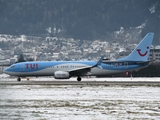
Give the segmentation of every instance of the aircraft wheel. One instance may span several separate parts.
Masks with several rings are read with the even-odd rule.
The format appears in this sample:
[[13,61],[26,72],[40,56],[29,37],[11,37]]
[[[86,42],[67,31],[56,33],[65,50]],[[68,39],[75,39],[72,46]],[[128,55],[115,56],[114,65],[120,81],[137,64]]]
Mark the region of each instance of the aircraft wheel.
[[77,81],[81,81],[81,77],[79,77],[78,76]]
[[17,81],[21,81],[21,80],[20,76],[18,79],[17,77]]

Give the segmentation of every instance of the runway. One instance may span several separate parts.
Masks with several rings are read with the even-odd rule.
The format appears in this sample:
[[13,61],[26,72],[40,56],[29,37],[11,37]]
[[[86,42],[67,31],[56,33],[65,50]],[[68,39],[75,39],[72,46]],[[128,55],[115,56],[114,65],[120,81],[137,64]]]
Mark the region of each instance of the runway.
[[68,79],[55,79],[52,77],[38,77],[40,78],[30,77],[28,81],[26,78],[22,78],[21,82],[17,81],[17,78],[4,77],[0,77],[0,85],[155,85],[160,86],[160,78],[158,77],[149,77],[151,78],[145,77],[139,77],[135,78],[127,77],[118,77],[102,78],[98,78],[94,77],[90,78],[83,77],[82,81],[77,81],[75,77]]
[[160,85],[160,81],[82,81],[80,82],[76,81],[72,81],[66,80],[68,81],[19,81],[21,82],[15,81],[0,81],[0,85],[158,85],[158,86]]

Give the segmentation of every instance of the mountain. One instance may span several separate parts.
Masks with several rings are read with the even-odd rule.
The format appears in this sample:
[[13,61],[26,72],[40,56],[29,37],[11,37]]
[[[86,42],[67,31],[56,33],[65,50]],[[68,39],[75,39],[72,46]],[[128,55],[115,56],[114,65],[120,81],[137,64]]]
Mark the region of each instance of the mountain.
[[160,4],[159,0],[0,0],[0,34],[8,34],[19,35],[23,34],[27,35],[46,36],[55,36],[72,37],[76,39],[104,39],[112,37],[110,33],[119,30],[122,26],[125,30],[130,29],[130,27],[136,27],[145,24],[145,25],[141,33],[142,38],[147,32],[155,32],[155,38],[154,43],[159,45],[160,39]]

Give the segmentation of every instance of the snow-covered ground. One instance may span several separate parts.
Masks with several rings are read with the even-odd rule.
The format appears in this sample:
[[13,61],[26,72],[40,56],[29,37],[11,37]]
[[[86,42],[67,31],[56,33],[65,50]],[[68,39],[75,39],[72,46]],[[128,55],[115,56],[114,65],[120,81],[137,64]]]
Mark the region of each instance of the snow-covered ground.
[[0,74],[0,78],[10,78],[10,76],[6,74]]
[[[27,85],[0,85],[0,120],[16,119],[25,120],[83,120],[134,120],[132,119],[141,120],[160,120],[160,86],[124,86],[118,85],[106,86],[100,85],[98,86],[84,85]],[[131,80],[131,78],[99,78],[102,80]],[[148,80],[159,80],[159,78],[132,78],[132,80],[137,80],[141,81]],[[95,78],[85,78],[85,80],[100,80]],[[31,78],[34,80],[44,80],[44,78]],[[48,78],[45,80],[52,80],[55,78]],[[14,78],[9,78],[10,80],[14,80]],[[70,79],[74,81],[74,78]],[[8,80],[7,78],[4,79]]]

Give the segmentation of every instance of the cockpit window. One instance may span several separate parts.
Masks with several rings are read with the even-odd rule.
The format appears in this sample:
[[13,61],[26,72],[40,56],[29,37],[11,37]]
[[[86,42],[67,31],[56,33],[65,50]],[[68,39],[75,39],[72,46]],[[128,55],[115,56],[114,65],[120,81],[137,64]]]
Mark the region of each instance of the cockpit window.
[[10,68],[15,68],[15,66],[10,66]]

